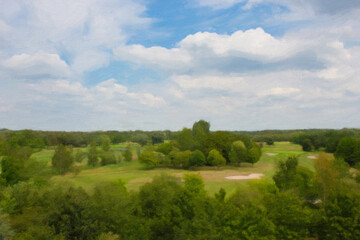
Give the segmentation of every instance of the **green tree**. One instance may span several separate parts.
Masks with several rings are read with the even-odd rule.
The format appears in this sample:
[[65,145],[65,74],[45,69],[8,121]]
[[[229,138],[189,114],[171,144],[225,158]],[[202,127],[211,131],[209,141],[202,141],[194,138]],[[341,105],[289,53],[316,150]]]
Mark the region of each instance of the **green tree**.
[[253,164],[253,165],[260,160],[261,154],[261,149],[259,145],[253,142],[252,141],[251,147],[248,151],[247,158],[246,162]]
[[138,133],[133,136],[132,141],[133,142],[140,144],[142,146],[143,146],[150,142],[150,140],[149,136],[144,133]]
[[17,183],[20,181],[26,180],[36,175],[41,169],[41,168],[34,158],[31,158],[32,153],[32,149],[28,147],[17,147],[19,148],[14,148],[12,152],[7,156],[3,157],[1,164],[2,173],[0,174],[1,178],[5,179],[7,184],[12,185]]
[[100,154],[101,164],[102,165],[115,164],[116,162],[116,158],[113,152],[109,151],[105,152],[104,152]]
[[95,167],[98,162],[98,153],[97,149],[96,142],[94,142],[94,141],[90,143],[87,156],[88,156],[88,165],[93,166],[91,167]]
[[360,141],[355,138],[347,136],[342,138],[337,146],[335,154],[334,153],[335,157],[344,159],[350,166],[354,166],[357,162],[360,162]]
[[197,137],[195,136],[199,135],[208,134],[210,133],[210,123],[204,120],[199,120],[199,121],[194,123],[192,129],[193,136]]
[[304,140],[301,145],[302,145],[303,152],[304,151],[310,152],[312,149],[312,142],[311,140],[307,138],[307,139]]
[[293,187],[294,187],[295,182],[296,178],[296,169],[298,165],[298,158],[295,156],[289,156],[287,160],[284,162],[285,161],[280,161],[277,168],[278,168],[276,172],[273,177],[273,179],[275,183],[280,190],[287,190]]
[[152,168],[159,166],[159,160],[158,153],[151,151],[143,151],[140,156],[139,158],[139,162],[146,165],[147,167]]
[[104,134],[101,138],[101,147],[104,152],[108,152],[110,150],[111,144],[111,140],[109,136],[105,135]]
[[210,123],[203,120],[201,120],[199,121],[194,123],[192,129],[192,133],[194,140],[194,145],[193,149],[198,149],[204,152],[206,151],[206,144],[207,138],[210,132]]
[[245,142],[243,142],[239,140],[232,143],[230,152],[229,156],[230,158],[230,162],[234,164],[239,164],[243,162],[246,162],[248,158],[248,154],[247,149],[244,143]]
[[224,157],[222,156],[218,150],[214,149],[209,152],[207,159],[208,164],[212,166],[221,166],[226,165],[226,161]]
[[230,149],[231,151],[231,146],[233,142],[239,139],[239,136],[235,135],[234,133],[223,131],[217,131],[212,133],[207,137],[205,150],[205,155],[208,155],[209,152],[214,149],[218,150],[225,159],[229,162],[230,156],[229,158]]
[[190,156],[189,161],[189,165],[190,167],[197,166],[204,166],[206,163],[206,158],[204,154],[199,150],[195,150]]
[[192,154],[193,153],[189,150],[185,151],[179,151],[175,152],[172,163],[174,167],[181,167],[186,169],[190,167],[189,163],[190,159],[190,157]]
[[160,152],[166,155],[167,155],[171,152],[173,147],[172,142],[166,142],[159,144],[156,150],[158,152]]
[[196,142],[192,134],[192,132],[191,130],[187,128],[183,128],[183,130],[179,133],[177,138],[177,142],[179,146],[179,149],[183,151],[188,150],[194,150],[196,146]]
[[339,183],[339,172],[336,168],[333,160],[328,157],[327,157],[325,153],[320,153],[314,163],[315,171],[315,183],[317,184],[322,201],[325,206],[327,203],[328,197],[332,194],[338,189]]
[[274,141],[273,138],[268,137],[268,139],[267,137],[265,141],[267,145],[274,145]]
[[64,174],[68,171],[69,171],[73,164],[74,160],[73,156],[72,149],[61,144],[56,147],[54,155],[52,158],[52,165],[59,173],[60,174]]
[[131,146],[129,144],[125,147],[127,148],[123,151],[123,155],[125,159],[125,161],[129,161],[128,162],[132,161],[132,155]]

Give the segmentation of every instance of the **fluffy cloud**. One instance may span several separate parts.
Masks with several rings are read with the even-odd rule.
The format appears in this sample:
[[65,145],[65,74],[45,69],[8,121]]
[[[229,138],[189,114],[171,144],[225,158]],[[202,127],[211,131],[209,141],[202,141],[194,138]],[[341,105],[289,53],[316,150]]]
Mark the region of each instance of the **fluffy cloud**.
[[[45,80],[39,83],[32,83],[27,85],[30,90],[34,90],[38,92],[38,94],[46,96],[54,96],[59,100],[58,96],[67,96],[70,100],[74,98],[77,102],[87,106],[100,105],[104,106],[107,105],[111,105],[120,103],[124,106],[129,107],[133,104],[141,104],[150,107],[156,107],[165,104],[164,99],[147,92],[130,92],[127,87],[117,83],[115,79],[110,79],[100,83],[92,87],[84,87],[80,82],[70,82],[67,80]],[[101,109],[98,106],[97,109]]]
[[241,91],[241,88],[244,82],[243,78],[239,77],[225,76],[199,76],[199,77],[187,75],[176,75],[172,77],[172,80],[180,86],[180,88],[187,90],[194,89],[211,89],[216,90],[237,91]]
[[[131,0],[122,0],[124,1],[110,0],[103,1],[97,0],[81,0],[77,1],[65,0],[56,0],[51,2],[43,0],[27,1],[19,0],[17,1],[8,1],[5,7],[0,9],[0,32],[7,31],[6,35],[1,34],[0,41],[2,43],[0,48],[8,57],[25,53],[31,55],[39,51],[50,52],[65,56],[73,69],[79,73],[88,70],[93,70],[108,64],[110,57],[109,53],[111,49],[117,45],[126,41],[131,33],[131,29],[140,29],[145,27],[152,21],[141,16],[146,9],[144,6]],[[127,31],[123,31],[126,27]]]
[[65,77],[69,75],[70,71],[68,65],[56,54],[51,54],[43,52],[38,52],[33,55],[25,54],[15,55],[5,61],[4,66],[7,70],[11,71],[13,75],[23,78],[29,78],[34,79],[54,77]]
[[147,48],[140,45],[132,45],[119,47],[114,50],[114,54],[117,59],[130,61],[150,67],[168,71],[177,75],[186,75],[189,71],[193,75],[206,73],[216,75],[216,73],[245,73],[253,71],[278,71],[304,69],[319,70],[332,64],[340,58],[346,60],[349,56],[348,51],[338,39],[330,38],[330,40],[326,40],[321,36],[311,38],[307,38],[307,33],[303,31],[304,35],[291,33],[287,34],[282,37],[274,37],[260,28],[243,31],[237,31],[230,35],[205,32],[199,32],[195,34],[189,35],[179,42],[176,48],[169,49],[155,46]]

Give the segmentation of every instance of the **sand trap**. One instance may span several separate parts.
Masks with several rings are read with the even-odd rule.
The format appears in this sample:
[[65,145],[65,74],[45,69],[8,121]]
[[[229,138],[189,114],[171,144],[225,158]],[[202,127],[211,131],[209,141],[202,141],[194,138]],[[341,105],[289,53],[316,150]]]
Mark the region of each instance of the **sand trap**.
[[313,155],[311,155],[306,158],[313,159],[317,159],[317,157]]
[[226,179],[233,180],[242,180],[257,179],[261,179],[264,175],[260,173],[252,173],[248,175],[243,175],[229,176],[225,177]]
[[273,153],[267,152],[268,153],[264,153],[269,156],[273,156],[277,155],[277,153]]

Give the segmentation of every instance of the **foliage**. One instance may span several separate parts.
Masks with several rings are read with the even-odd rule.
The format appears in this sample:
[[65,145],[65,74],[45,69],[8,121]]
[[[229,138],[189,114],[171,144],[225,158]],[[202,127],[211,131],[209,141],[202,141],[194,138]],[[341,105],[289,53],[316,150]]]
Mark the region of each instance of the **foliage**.
[[190,159],[190,157],[192,154],[192,152],[188,150],[186,151],[180,151],[174,152],[173,158],[172,161],[172,165],[175,167],[181,167],[186,169],[190,167],[189,163]]
[[328,197],[332,194],[338,189],[339,179],[339,171],[335,168],[334,161],[326,156],[324,153],[320,153],[317,159],[315,159],[314,165],[316,170],[315,175],[315,182],[317,185],[323,204],[326,205],[327,203]]
[[20,181],[26,180],[37,175],[41,171],[44,166],[40,163],[36,161],[36,159],[31,157],[32,149],[28,147],[18,147],[13,150],[8,156],[3,157],[1,164],[2,173],[1,174],[1,178],[5,179],[6,183],[10,185],[15,184]]
[[147,135],[144,133],[137,133],[133,136],[132,141],[141,145],[142,146],[146,145],[150,140],[148,136],[149,135]]
[[156,151],[159,152],[164,153],[162,154],[168,155],[172,150],[173,146],[172,142],[166,142],[159,144],[157,147]]
[[110,149],[111,144],[111,140],[109,136],[105,135],[104,134],[101,138],[101,147],[104,152],[108,152]]
[[246,162],[247,157],[247,150],[245,144],[241,141],[240,140],[232,143],[230,152],[229,156],[230,158],[230,162],[234,164],[239,164],[242,162]]
[[336,149],[335,156],[337,158],[341,158],[345,160],[350,166],[354,166],[356,163],[360,163],[360,138],[357,139],[352,137],[345,137],[340,140],[340,141]]
[[177,138],[177,142],[179,149],[183,151],[188,150],[194,150],[195,146],[196,148],[196,143],[194,138],[192,134],[192,130],[187,128],[183,128],[183,129],[179,134]]
[[197,166],[204,166],[206,163],[206,158],[204,154],[199,150],[195,150],[190,156],[189,161],[189,165],[190,167]]
[[267,145],[274,145],[274,141],[273,138],[268,137],[268,139],[267,137],[265,141]]
[[92,167],[96,166],[96,165],[98,162],[98,154],[97,147],[95,142],[91,142],[89,146],[87,157],[88,157],[88,165],[92,166]]
[[108,152],[104,152],[100,154],[101,164],[102,165],[116,164],[116,158],[114,153],[110,151],[106,151]]
[[218,150],[214,149],[210,151],[208,156],[207,159],[208,164],[212,166],[222,166],[226,164],[226,159],[222,156]]
[[56,147],[54,155],[52,159],[52,165],[59,173],[60,174],[64,174],[68,171],[69,171],[71,167],[73,164],[74,160],[73,156],[72,149],[61,144]]
[[303,152],[304,151],[310,152],[312,149],[312,145],[311,140],[307,138],[307,139],[304,140],[301,145],[302,145]]
[[125,161],[129,162],[132,161],[132,154],[131,147],[129,144],[125,147],[127,148],[123,151],[123,156],[125,160]]
[[159,166],[159,153],[158,153],[151,151],[143,151],[140,156],[139,159],[140,163],[145,164],[147,167],[152,168]]

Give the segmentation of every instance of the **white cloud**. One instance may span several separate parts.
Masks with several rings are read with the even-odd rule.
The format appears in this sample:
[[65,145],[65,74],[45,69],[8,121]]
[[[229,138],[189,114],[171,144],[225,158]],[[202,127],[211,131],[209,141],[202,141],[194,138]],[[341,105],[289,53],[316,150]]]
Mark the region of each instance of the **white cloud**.
[[191,62],[192,58],[190,54],[186,51],[182,51],[182,49],[175,48],[171,49],[160,47],[154,47],[146,48],[141,45],[131,45],[129,46],[122,46],[114,49],[114,54],[117,59],[125,61],[132,61],[138,63],[144,64],[150,66],[158,66],[162,68],[169,69],[177,69],[187,65]]
[[181,88],[186,90],[193,89],[209,89],[220,90],[233,91],[237,91],[241,90],[242,85],[243,86],[244,82],[243,78],[239,77],[229,76],[199,76],[199,77],[187,75],[174,75],[172,78],[173,81],[178,84]]
[[[109,61],[109,53],[112,48],[126,41],[131,33],[131,29],[139,29],[146,28],[152,20],[141,16],[146,9],[143,5],[131,0],[124,0],[120,1],[114,0],[81,0],[77,1],[67,0],[55,0],[50,2],[45,0],[41,0],[27,1],[19,0],[6,2],[6,7],[1,8],[0,13],[0,33],[5,27],[7,30],[7,34],[0,37],[0,49],[7,53],[8,57],[25,53],[31,55],[39,51],[56,53],[60,55],[65,54],[73,68],[80,73],[84,71],[91,70],[107,65]],[[126,27],[127,31],[123,31]]]
[[269,60],[274,60],[285,57],[289,57],[297,52],[302,50],[301,45],[296,42],[291,41],[291,39],[277,39],[267,33],[261,28],[257,28],[255,29],[250,29],[246,31],[237,31],[230,35],[226,34],[222,35],[214,33],[200,32],[193,35],[189,35],[179,43],[179,47],[186,49],[196,49],[207,48],[213,51],[217,56],[242,56],[251,59],[255,59],[264,61]]
[[292,94],[300,92],[300,89],[294,88],[288,88],[278,87],[276,88],[272,88],[264,92],[260,93],[260,95],[265,95],[265,96],[269,95],[280,96],[288,96]]
[[100,106],[107,107],[103,109],[113,108],[119,104],[131,108],[132,106],[143,105],[151,107],[157,107],[165,104],[165,100],[161,97],[155,96],[148,92],[133,92],[128,90],[128,88],[120,84],[116,83],[116,79],[110,79],[91,87],[85,87],[79,82],[71,82],[67,80],[45,80],[39,83],[32,83],[27,85],[29,89],[37,91],[39,95],[50,95],[54,97],[58,100],[67,95],[68,100],[75,100],[74,104],[80,104],[88,106],[96,106],[95,109],[100,109]]
[[13,72],[14,75],[26,78],[31,78],[35,77],[37,78],[46,77],[64,77],[68,76],[70,72],[67,64],[62,60],[60,58],[57,54],[51,54],[43,52],[38,52],[33,55],[25,54],[15,55],[5,61],[4,66],[7,69]]

